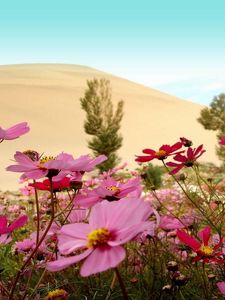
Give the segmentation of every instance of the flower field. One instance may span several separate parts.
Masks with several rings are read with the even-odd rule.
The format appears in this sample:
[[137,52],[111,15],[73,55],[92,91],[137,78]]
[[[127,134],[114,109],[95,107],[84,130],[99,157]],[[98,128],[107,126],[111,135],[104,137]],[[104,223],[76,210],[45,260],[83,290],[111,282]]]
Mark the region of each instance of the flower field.
[[[85,154],[79,157],[63,152],[54,157],[39,153],[34,150],[16,151],[12,164],[6,167],[6,172],[17,172],[21,182],[17,193],[1,192],[0,213],[0,299],[19,300],[37,299],[50,300],[71,299],[90,299],[171,300],[202,300],[223,299],[225,294],[225,228],[224,224],[225,198],[225,184],[224,167],[215,167],[211,165],[202,165],[198,161],[207,149],[202,145],[193,146],[189,139],[182,137],[172,145],[163,144],[157,151],[146,147],[141,155],[134,155],[138,169],[129,171],[125,164],[97,175],[96,166],[107,160],[105,155],[94,157]],[[0,142],[9,142],[13,139],[20,138],[30,130],[26,122],[4,129],[0,127]],[[146,179],[149,161],[161,160],[161,182],[157,188],[154,182],[154,173]],[[225,138],[221,138],[220,144],[225,147]]]

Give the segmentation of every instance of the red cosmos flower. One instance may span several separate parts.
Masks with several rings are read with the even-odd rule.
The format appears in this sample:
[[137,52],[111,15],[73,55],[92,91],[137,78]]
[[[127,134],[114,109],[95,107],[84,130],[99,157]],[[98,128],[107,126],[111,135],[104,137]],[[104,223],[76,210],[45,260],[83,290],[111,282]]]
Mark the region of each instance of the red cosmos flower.
[[180,163],[170,162],[169,162],[165,164],[169,167],[174,167],[174,168],[171,172],[170,170],[170,174],[175,174],[179,171],[184,167],[190,167],[194,165],[194,163],[206,150],[203,149],[203,145],[201,145],[196,148],[188,147],[186,154],[186,156],[179,153],[178,154],[174,156],[174,160],[178,161]]
[[224,145],[225,147],[225,137],[223,137],[222,139],[221,137],[219,144]]
[[198,232],[198,236],[201,241],[201,242],[183,231],[178,229],[177,232],[177,236],[180,240],[182,242],[186,245],[190,247],[197,255],[193,260],[193,262],[199,261],[201,260],[205,263],[213,262],[224,263],[225,261],[221,258],[222,252],[218,250],[222,243],[222,238],[217,245],[209,245],[209,241],[211,233],[211,227],[207,226]]
[[[70,179],[66,177],[65,178],[59,181],[52,181],[53,191],[56,191],[64,189],[69,187],[70,185]],[[39,190],[46,190],[50,191],[50,181],[51,180],[47,179],[41,182],[36,182],[32,184],[29,184],[29,186],[31,186]]]
[[152,160],[156,158],[156,159],[163,160],[167,158],[168,156],[173,155],[184,152],[182,149],[182,151],[174,152],[181,148],[183,144],[180,142],[178,142],[171,146],[167,145],[163,145],[158,149],[160,150],[156,151],[151,149],[144,149],[142,152],[148,155],[146,156],[137,156],[137,159],[136,157],[135,161],[140,162],[147,162]]

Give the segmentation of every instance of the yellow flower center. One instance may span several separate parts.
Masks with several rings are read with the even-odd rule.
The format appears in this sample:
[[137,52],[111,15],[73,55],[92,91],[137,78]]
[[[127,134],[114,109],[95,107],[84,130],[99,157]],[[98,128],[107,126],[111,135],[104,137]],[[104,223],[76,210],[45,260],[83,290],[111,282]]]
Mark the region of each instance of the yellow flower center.
[[89,248],[96,247],[100,246],[105,245],[110,238],[110,231],[106,228],[99,228],[94,230],[87,235],[88,242],[88,246]]
[[46,300],[61,300],[65,299],[65,300],[67,299],[67,295],[68,295],[66,291],[61,289],[56,289],[56,290],[49,292],[47,296],[43,299]]
[[208,256],[212,255],[214,251],[212,247],[211,249],[211,247],[202,245],[199,250],[200,251],[206,256]]
[[120,191],[120,189],[116,186],[110,186],[106,187],[106,189],[112,192],[116,193]]
[[166,155],[166,151],[162,150],[157,151],[159,152],[155,152],[155,155],[159,158],[164,158]]
[[52,156],[44,156],[40,159],[40,163],[39,163],[42,168],[42,165],[50,160],[54,160],[56,158]]

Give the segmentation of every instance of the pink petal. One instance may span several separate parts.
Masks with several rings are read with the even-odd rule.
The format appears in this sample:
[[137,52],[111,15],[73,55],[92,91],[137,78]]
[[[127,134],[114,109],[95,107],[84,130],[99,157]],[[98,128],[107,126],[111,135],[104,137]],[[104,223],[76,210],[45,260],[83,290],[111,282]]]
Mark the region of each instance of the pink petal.
[[62,258],[58,260],[47,263],[46,268],[48,271],[53,272],[60,271],[70,266],[71,265],[80,261],[87,257],[93,250],[91,249],[85,250],[82,254],[74,256]]
[[208,226],[207,226],[200,231],[198,233],[199,238],[203,241],[204,245],[207,246],[208,244],[209,239],[211,234],[211,228]]
[[225,282],[219,282],[218,281],[217,286],[222,294],[225,295]]
[[2,215],[0,217],[0,233],[1,235],[4,231],[5,234],[5,230],[7,227],[7,217]]
[[201,246],[200,242],[199,242],[195,239],[190,236],[190,235],[185,232],[178,229],[177,232],[177,236],[180,240],[181,241],[185,244],[190,247],[195,251],[197,251]]
[[[31,170],[31,167],[30,166],[20,165],[11,165],[6,168],[7,171],[18,172],[26,172]],[[35,169],[34,165],[33,167],[32,165],[32,169]]]
[[39,179],[44,177],[48,174],[48,170],[37,169],[35,170],[27,171],[26,170],[24,174],[27,179]]
[[26,215],[22,215],[24,216],[19,217],[17,220],[13,221],[9,227],[8,226],[8,231],[11,232],[14,230],[19,228],[23,226],[27,223],[28,219],[28,216]]
[[61,253],[64,254],[68,254],[74,251],[75,249],[82,248],[87,245],[87,236],[91,231],[89,224],[80,223],[77,223],[73,224],[69,224],[62,226],[61,230],[59,232],[59,237],[58,235],[59,240],[58,247]]
[[88,164],[84,170],[85,171],[90,172],[88,171],[92,171],[96,165],[100,164],[108,159],[107,156],[103,155],[99,155],[99,156],[91,160]]
[[116,246],[118,247],[99,247],[94,250],[87,258],[82,265],[80,271],[81,276],[85,277],[94,274],[105,271],[112,268],[116,267],[118,264],[124,260],[126,256],[126,252],[125,251],[121,246]]
[[0,245],[3,244],[9,244],[7,243],[11,242],[12,238],[7,235],[9,234],[1,234],[0,237]]
[[5,130],[0,127],[0,140],[6,139],[5,138],[6,133]]
[[69,215],[68,219],[70,223],[77,223],[82,222],[86,219],[88,211],[87,209],[73,209]]
[[17,162],[24,165],[28,166],[28,165],[32,166],[32,167],[37,165],[37,163],[36,163],[29,158],[30,157],[21,152],[17,151],[14,156],[14,157],[16,161]]
[[90,228],[89,224],[83,223],[75,223],[73,224],[67,224],[63,226],[59,232],[61,234],[69,236],[73,238],[84,239],[86,238],[87,234],[91,232],[91,228]]
[[91,196],[93,195],[80,195],[78,194],[74,199],[74,205],[79,206],[84,208],[88,208],[99,202],[100,199],[99,196],[95,195]]
[[87,240],[85,239],[71,239],[67,237],[69,236],[63,235],[59,235],[59,240],[58,247],[61,254],[66,255],[67,255],[75,251],[76,250],[84,248],[88,248],[86,247],[87,243]]
[[112,246],[116,246],[124,244],[136,237],[138,234],[151,229],[152,231],[152,224],[149,222],[142,222],[135,225],[131,226],[127,228],[121,229],[120,231],[116,231],[116,236],[115,240],[111,241],[108,242],[108,245]]
[[149,204],[138,198],[134,198],[130,199],[123,198],[118,201],[110,202],[105,200],[93,206],[89,219],[89,223],[92,229],[100,228],[105,227],[111,230],[118,230],[123,228],[128,227],[146,220],[152,213],[152,210]]
[[9,140],[18,138],[20,136],[26,133],[30,130],[28,126],[27,127],[27,122],[24,122],[17,124],[5,130],[5,139]]

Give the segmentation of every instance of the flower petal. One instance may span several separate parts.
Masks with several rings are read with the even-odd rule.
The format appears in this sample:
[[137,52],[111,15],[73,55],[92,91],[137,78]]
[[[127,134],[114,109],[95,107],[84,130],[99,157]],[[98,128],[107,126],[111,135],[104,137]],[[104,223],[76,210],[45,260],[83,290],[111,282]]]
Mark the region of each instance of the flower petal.
[[2,215],[0,217],[0,234],[5,233],[5,229],[7,228],[7,217]]
[[69,224],[62,226],[61,230],[59,231],[58,238],[59,239],[58,246],[60,252],[65,255],[73,252],[74,250],[85,247],[87,243],[87,236],[91,231],[90,227],[88,224],[80,223],[76,223],[74,224]]
[[24,215],[20,217],[19,218],[12,222],[8,228],[8,232],[12,232],[14,230],[19,228],[23,226],[27,223],[28,219],[28,216],[26,215]]
[[205,246],[208,246],[208,242],[211,234],[211,228],[208,226],[207,226],[200,231],[198,233],[199,238],[202,240]]
[[129,241],[136,237],[139,233],[141,233],[145,231],[152,230],[152,224],[149,222],[143,222],[136,224],[127,228],[121,229],[120,231],[116,231],[116,239],[108,242],[108,245],[112,246],[116,246],[124,244]]
[[82,254],[74,256],[62,258],[58,260],[50,262],[47,263],[46,268],[48,271],[53,272],[60,271],[70,266],[71,265],[80,261],[87,257],[93,250],[91,249],[85,250]]
[[197,240],[193,238],[188,234],[185,232],[178,229],[177,232],[177,237],[185,244],[190,247],[195,251],[196,251],[201,247],[201,243],[197,241]]
[[119,230],[125,228],[123,227],[128,227],[146,220],[152,213],[152,210],[150,204],[138,198],[133,198],[129,199],[123,198],[118,201],[110,202],[105,200],[93,206],[89,219],[89,223],[92,229],[100,228],[105,227],[111,230]]
[[81,276],[85,277],[94,274],[108,270],[108,269],[116,267],[119,263],[125,259],[126,254],[124,249],[120,246],[115,246],[117,247],[99,247],[94,250],[86,259],[81,267],[80,272]]
[[225,282],[219,282],[218,281],[217,286],[222,294],[225,295]]

